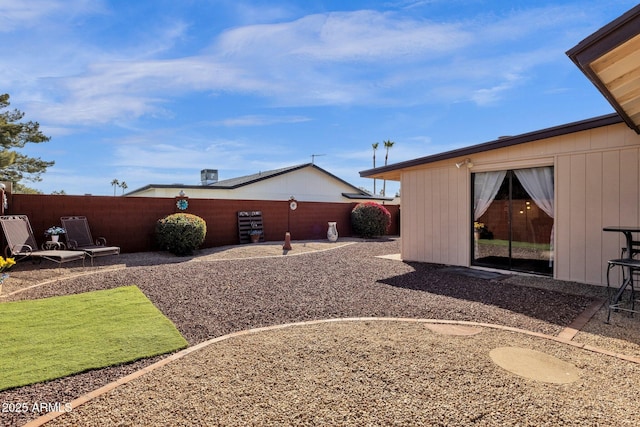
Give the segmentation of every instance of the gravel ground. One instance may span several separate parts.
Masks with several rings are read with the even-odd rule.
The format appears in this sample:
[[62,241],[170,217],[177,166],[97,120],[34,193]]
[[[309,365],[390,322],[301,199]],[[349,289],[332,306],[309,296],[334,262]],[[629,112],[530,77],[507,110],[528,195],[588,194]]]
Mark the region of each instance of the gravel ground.
[[[236,249],[205,251],[192,258],[177,258],[164,254],[134,254],[98,260],[96,267],[71,266],[53,272],[63,279],[7,297],[1,300],[31,299],[136,284],[175,324],[191,345],[235,331],[305,320],[351,317],[394,317],[461,320],[500,324],[555,336],[602,293],[601,289],[553,281],[520,279],[488,280],[445,272],[441,266],[417,263],[406,263],[375,257],[400,252],[397,238],[353,243],[324,252],[325,245],[294,244],[294,250],[284,257],[278,245],[261,246],[268,257],[248,259],[236,255]],[[168,383],[159,369],[160,381],[153,386],[126,385],[121,393],[131,387],[136,395],[161,405],[170,405],[177,418],[169,422],[156,421],[149,419],[143,425],[194,425],[194,419],[179,417],[204,416],[208,424],[233,424],[230,420],[240,412],[249,418],[238,423],[259,425],[272,423],[361,425],[376,422],[372,405],[358,411],[361,401],[354,397],[345,407],[351,418],[330,418],[334,400],[353,394],[327,394],[319,402],[308,398],[301,405],[308,417],[282,420],[278,417],[294,413],[281,401],[292,395],[307,396],[323,388],[320,380],[293,385],[270,377],[271,368],[259,372],[251,360],[281,358],[293,367],[298,357],[305,366],[318,359],[317,369],[333,369],[333,350],[349,353],[350,357],[371,360],[371,374],[362,378],[363,390],[376,395],[377,402],[389,401],[388,390],[372,390],[373,385],[384,381],[382,374],[393,376],[407,360],[419,366],[421,374],[406,386],[415,390],[421,383],[424,394],[402,395],[402,399],[415,399],[414,411],[436,411],[427,423],[461,423],[508,424],[517,413],[522,425],[539,425],[557,399],[546,385],[530,389],[510,375],[491,384],[485,381],[487,363],[471,364],[462,357],[477,350],[476,362],[489,347],[517,341],[513,334],[487,330],[456,351],[458,339],[409,331],[413,326],[369,331],[354,323],[333,332],[298,329],[294,337],[275,333],[266,338],[256,334],[245,345],[234,339],[224,343],[239,342],[238,350],[229,357],[215,356],[218,344],[169,365],[178,387],[159,394],[158,385]],[[66,402],[160,359],[154,358],[116,367],[92,371],[41,384],[0,392],[0,403]],[[236,403],[236,412],[195,412],[180,408],[183,393],[195,393],[205,406],[212,403],[207,387],[236,374],[260,379],[242,392],[245,399],[232,398],[220,408]],[[603,370],[594,385],[603,389],[587,393],[605,393],[606,368],[626,370],[624,378],[637,378],[637,365],[537,339],[536,348],[549,346],[549,352],[570,360],[585,371]],[[119,417],[108,415],[99,420],[105,403],[88,404],[59,419],[62,423],[86,425],[107,425],[107,417],[112,425],[141,425],[131,418],[140,402],[129,396],[119,400],[119,388],[103,399],[117,411],[123,408]],[[578,336],[608,348],[619,346],[630,354],[638,350],[638,321],[617,313],[612,325],[596,326]],[[615,408],[621,419],[640,420],[623,408],[628,402],[620,397],[603,407],[596,405],[595,394],[586,409],[570,418],[569,411],[553,419],[576,425],[587,416],[596,426],[603,415]],[[31,269],[26,265],[17,267],[3,293],[28,285],[46,269]],[[468,402],[470,418],[454,418],[445,407],[462,408],[449,393],[481,396],[477,405]],[[359,342],[365,347],[335,345],[332,351],[322,350],[327,359],[318,358],[309,342]],[[0,425],[18,425],[41,414],[29,413],[1,413]],[[388,348],[366,338],[384,333],[406,343]],[[270,393],[255,394],[256,400],[251,402],[252,388],[272,384]],[[432,390],[423,386],[425,379],[449,378]],[[198,378],[210,371],[224,376],[199,383]],[[567,389],[559,391],[570,402],[575,391]],[[441,410],[430,409],[422,400],[440,405]],[[397,361],[388,365],[389,353],[398,354]],[[502,397],[513,393],[512,400],[501,403]],[[190,373],[187,367],[200,368],[200,373]],[[482,413],[482,405],[494,408]],[[531,338],[517,336],[526,344]],[[412,343],[421,348],[403,348]],[[340,376],[330,384],[341,384]],[[273,412],[270,405],[284,409]],[[412,411],[402,419],[412,419]],[[408,381],[407,374],[396,374]],[[344,390],[357,386],[350,383]]]
[[[431,331],[424,324],[378,321],[363,321],[303,326],[233,338],[208,347],[113,391],[55,420],[51,426],[89,425],[94,426],[184,426],[197,425],[242,426],[325,425],[348,426],[382,425],[415,426],[509,425],[532,426],[587,425],[636,426],[640,420],[638,405],[640,366],[627,364],[560,344],[508,332],[486,329],[474,336],[443,336]],[[515,341],[519,347],[534,348],[573,364],[579,369],[579,379],[568,384],[542,382],[515,375],[493,363],[489,355],[491,349],[512,346]],[[611,375],[619,379],[618,386],[626,388],[624,394],[618,388],[600,386],[610,382]]]

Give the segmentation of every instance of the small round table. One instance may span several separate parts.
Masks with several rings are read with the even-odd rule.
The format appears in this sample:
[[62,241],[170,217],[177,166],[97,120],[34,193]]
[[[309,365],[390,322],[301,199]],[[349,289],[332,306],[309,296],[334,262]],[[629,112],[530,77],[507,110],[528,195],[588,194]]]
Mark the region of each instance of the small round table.
[[64,250],[66,249],[66,245],[62,242],[58,241],[47,241],[42,244],[42,249],[45,250]]

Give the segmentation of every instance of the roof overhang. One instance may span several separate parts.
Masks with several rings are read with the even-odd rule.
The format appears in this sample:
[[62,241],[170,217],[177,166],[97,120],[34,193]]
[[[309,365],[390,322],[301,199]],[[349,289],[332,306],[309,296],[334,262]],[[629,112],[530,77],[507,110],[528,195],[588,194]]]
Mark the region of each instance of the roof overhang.
[[589,36],[567,52],[569,57],[599,90],[623,119],[628,126],[640,134],[640,4],[623,15]]
[[363,171],[360,171],[360,177],[400,181],[402,172],[408,170],[418,168],[428,164],[446,160],[461,160],[474,154],[505,148],[521,144],[560,136],[601,127],[622,123],[622,118],[616,113],[610,114],[548,128],[515,136],[502,137],[492,141],[423,157]]
[[394,197],[377,196],[369,194],[363,192],[355,193],[348,193],[342,192],[342,196],[348,199],[366,200],[389,201],[393,201]]

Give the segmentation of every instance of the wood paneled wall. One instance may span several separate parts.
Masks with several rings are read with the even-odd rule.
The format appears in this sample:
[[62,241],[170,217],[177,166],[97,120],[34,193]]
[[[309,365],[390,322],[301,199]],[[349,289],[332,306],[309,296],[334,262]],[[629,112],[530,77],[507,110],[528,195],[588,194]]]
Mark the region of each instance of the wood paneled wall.
[[640,137],[622,123],[472,155],[473,169],[456,168],[455,163],[465,159],[455,158],[411,168],[401,171],[402,199],[402,257],[407,260],[466,266],[470,266],[471,238],[471,172],[478,172],[553,165],[555,173],[555,248],[554,278],[563,280],[602,285],[606,283],[606,260],[619,256],[624,240],[622,234],[602,232],[602,228],[611,225],[640,225]]
[[443,167],[405,172],[402,176],[402,198],[403,202],[401,228],[403,258],[408,261],[420,261],[456,265],[468,265],[470,257],[468,240],[470,239],[469,225],[470,217],[469,202],[470,194],[469,182],[470,178],[468,169],[461,170],[454,167]]

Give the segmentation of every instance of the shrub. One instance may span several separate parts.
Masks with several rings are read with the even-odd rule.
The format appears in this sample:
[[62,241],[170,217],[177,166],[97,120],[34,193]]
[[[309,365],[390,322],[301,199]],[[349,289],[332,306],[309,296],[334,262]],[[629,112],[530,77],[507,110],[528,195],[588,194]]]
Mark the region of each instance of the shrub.
[[165,217],[157,221],[155,232],[157,242],[160,248],[180,256],[189,255],[204,242],[206,231],[206,222],[201,218],[195,215],[184,213],[176,213]]
[[357,205],[351,212],[351,223],[354,234],[364,237],[380,236],[385,234],[389,228],[391,223],[391,213],[383,206],[374,202],[365,202]]

